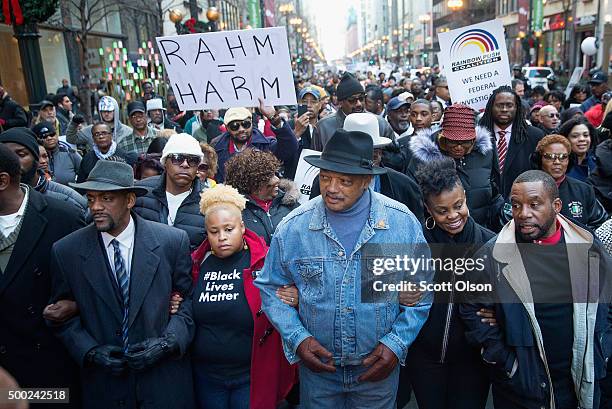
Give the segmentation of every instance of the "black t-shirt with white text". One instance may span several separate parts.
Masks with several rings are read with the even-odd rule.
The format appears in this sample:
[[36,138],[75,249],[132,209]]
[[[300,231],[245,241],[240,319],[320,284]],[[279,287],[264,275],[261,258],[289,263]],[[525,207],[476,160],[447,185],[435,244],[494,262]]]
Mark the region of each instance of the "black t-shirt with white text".
[[252,341],[253,337],[253,321],[250,309],[244,292],[243,271],[250,267],[250,252],[245,249],[227,258],[222,259],[210,254],[201,265],[198,280],[195,285],[193,299],[193,308],[196,330],[193,346],[192,355],[195,365],[203,365],[209,374],[222,379],[248,374],[250,370]]

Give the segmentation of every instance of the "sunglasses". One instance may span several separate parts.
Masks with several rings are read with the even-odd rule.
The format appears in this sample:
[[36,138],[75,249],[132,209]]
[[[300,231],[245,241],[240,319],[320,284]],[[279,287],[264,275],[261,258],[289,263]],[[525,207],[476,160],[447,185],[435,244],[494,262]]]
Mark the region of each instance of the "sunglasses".
[[365,95],[361,95],[357,97],[355,97],[347,98],[347,102],[350,104],[356,104],[358,101],[362,103],[365,101]]
[[565,153],[561,153],[557,154],[553,153],[545,153],[541,156],[543,156],[543,158],[549,161],[554,162],[555,160],[559,160],[561,162],[568,160],[569,156],[569,154]]
[[545,116],[548,116],[546,117],[552,118],[557,117],[555,118],[560,118],[560,114],[558,113],[551,113]]
[[39,137],[40,141],[41,140],[52,138],[56,136],[56,133],[49,133],[51,134],[46,134]]
[[473,145],[475,141],[474,139],[470,140],[462,141],[451,140],[445,137],[440,138],[443,142],[449,146],[460,146],[464,148],[469,148]]
[[228,123],[228,128],[232,131],[238,131],[242,125],[242,128],[247,129],[251,128],[252,124],[253,123],[249,120],[245,120],[241,121],[234,121],[229,124]]
[[169,154],[168,157],[173,165],[182,165],[186,160],[189,167],[195,167],[199,165],[201,161],[200,157],[198,156],[193,155],[177,154]]
[[209,169],[209,165],[204,163],[198,165],[198,172],[207,172]]

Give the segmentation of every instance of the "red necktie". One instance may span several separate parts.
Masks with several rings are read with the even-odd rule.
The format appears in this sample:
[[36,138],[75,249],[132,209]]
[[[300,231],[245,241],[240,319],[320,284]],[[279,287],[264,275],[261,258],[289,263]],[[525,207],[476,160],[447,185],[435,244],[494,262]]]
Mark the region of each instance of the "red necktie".
[[503,171],[507,149],[508,149],[506,140],[505,135],[506,135],[506,131],[502,130],[498,131],[499,138],[497,144],[497,149],[500,171],[500,172],[504,172]]

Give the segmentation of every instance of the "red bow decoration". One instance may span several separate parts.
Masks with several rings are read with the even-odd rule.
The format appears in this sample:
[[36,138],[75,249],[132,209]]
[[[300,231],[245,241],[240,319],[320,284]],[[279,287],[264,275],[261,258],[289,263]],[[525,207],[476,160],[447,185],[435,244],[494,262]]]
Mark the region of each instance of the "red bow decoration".
[[2,0],[2,10],[4,17],[4,22],[9,25],[10,25],[12,21],[11,14],[11,9],[14,19],[15,25],[22,25],[24,22],[22,11],[18,0]]

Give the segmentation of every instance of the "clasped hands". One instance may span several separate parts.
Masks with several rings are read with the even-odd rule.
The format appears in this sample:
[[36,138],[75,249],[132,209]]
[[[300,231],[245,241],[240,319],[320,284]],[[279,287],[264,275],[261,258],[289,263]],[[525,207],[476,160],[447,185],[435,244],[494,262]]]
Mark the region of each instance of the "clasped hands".
[[101,345],[93,348],[86,354],[86,362],[91,365],[101,367],[116,376],[120,375],[128,369],[136,371],[142,371],[154,366],[160,361],[166,357],[171,355],[179,349],[178,343],[174,334],[169,334],[163,337],[148,339],[139,343],[133,344],[128,347],[128,351],[124,352],[123,347],[115,345]]
[[[362,361],[363,365],[369,369],[358,378],[358,382],[376,382],[387,378],[395,368],[399,361],[396,355],[386,345],[379,343],[375,349]],[[314,372],[335,372],[336,370],[331,352],[324,348],[315,338],[311,336],[302,341],[298,347],[296,353],[301,359],[303,364],[309,369]]]

